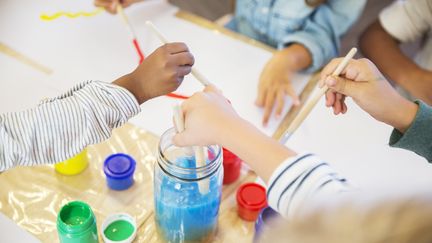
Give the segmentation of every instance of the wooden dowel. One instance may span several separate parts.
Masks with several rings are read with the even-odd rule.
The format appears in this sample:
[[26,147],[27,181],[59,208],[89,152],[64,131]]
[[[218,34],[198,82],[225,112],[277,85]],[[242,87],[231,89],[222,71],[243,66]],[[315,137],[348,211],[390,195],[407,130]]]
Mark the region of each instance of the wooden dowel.
[[[181,133],[185,130],[184,119],[183,113],[181,109],[180,105],[175,105],[173,108],[175,126],[177,133]],[[206,164],[206,158],[207,160],[206,153],[207,151],[205,147],[197,146],[193,146],[193,150],[195,155],[196,167],[202,169]],[[208,179],[203,179],[205,180],[199,180],[198,182],[198,186],[199,192],[203,195],[207,194],[209,191],[209,184]]]
[[[325,85],[312,97],[309,99],[299,113],[292,122],[284,133],[280,140],[280,142],[284,144],[289,138],[297,129],[302,123],[323,95],[327,92],[329,88]],[[343,70],[344,70],[348,63],[353,57],[357,53],[357,48],[352,48],[344,58],[339,64],[335,70],[332,75],[335,76],[339,76]]]
[[[157,36],[162,43],[166,44],[169,42],[167,38],[163,35],[151,21],[146,21],[146,23],[154,34]],[[194,77],[204,86],[211,84],[209,80],[200,72],[195,68],[193,66],[191,72]]]

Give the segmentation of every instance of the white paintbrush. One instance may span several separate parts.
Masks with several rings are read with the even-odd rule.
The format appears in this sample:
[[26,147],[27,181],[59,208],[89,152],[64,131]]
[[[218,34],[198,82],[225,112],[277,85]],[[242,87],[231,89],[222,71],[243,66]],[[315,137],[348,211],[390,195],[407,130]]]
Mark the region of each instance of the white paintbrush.
[[[317,103],[322,96],[327,92],[329,88],[325,85],[314,95],[316,96],[311,97],[300,111],[299,113],[291,123],[285,131],[279,141],[280,143],[285,144],[286,142],[297,129],[305,119]],[[339,76],[343,70],[344,70],[348,63],[353,57],[357,53],[357,48],[352,48],[344,58],[339,64],[335,70],[332,75],[335,76]]]
[[[161,42],[165,44],[169,43],[169,41],[167,39],[157,28],[151,21],[146,21],[146,23],[149,27],[152,32],[158,37]],[[209,80],[200,72],[197,69],[193,67],[191,72],[194,77],[204,86],[211,84]]]
[[[183,112],[182,111],[180,105],[175,105],[173,108],[174,117],[174,121],[177,133],[182,133],[185,129]],[[193,146],[194,153],[195,155],[196,167],[202,169],[202,167],[206,165],[206,155],[205,155],[207,151],[205,147],[195,146]],[[199,180],[198,182],[198,186],[199,190],[202,195],[206,195],[209,191],[209,183],[207,179],[203,179],[205,180]]]

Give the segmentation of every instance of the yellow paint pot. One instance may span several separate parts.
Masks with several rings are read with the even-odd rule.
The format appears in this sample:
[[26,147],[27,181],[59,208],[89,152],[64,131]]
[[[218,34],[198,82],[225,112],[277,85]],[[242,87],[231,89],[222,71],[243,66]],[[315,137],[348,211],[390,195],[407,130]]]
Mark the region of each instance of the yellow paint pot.
[[88,165],[87,153],[87,149],[85,149],[80,153],[78,154],[74,157],[62,162],[55,164],[55,170],[59,173],[66,175],[75,175],[80,173],[84,170],[85,170]]

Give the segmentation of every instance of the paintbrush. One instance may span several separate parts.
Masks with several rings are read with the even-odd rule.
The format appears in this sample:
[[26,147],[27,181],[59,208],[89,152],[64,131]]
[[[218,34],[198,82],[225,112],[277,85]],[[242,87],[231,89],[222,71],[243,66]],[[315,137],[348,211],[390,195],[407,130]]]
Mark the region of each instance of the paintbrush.
[[[152,31],[159,39],[162,43],[167,44],[169,41],[167,39],[157,28],[151,21],[146,21],[146,23],[150,28]],[[195,68],[193,66],[191,72],[194,77],[204,86],[211,84],[205,76]]]
[[117,6],[117,11],[124,24],[130,35],[130,37],[135,48],[139,56],[139,63],[142,63],[144,60],[144,56],[143,52],[142,52],[137,38],[133,28],[129,21],[128,17],[127,16],[124,12],[123,8],[121,5],[121,3],[118,3]]
[[[325,85],[312,97],[311,97],[300,111],[299,113],[284,132],[279,141],[280,143],[285,144],[286,142],[297,129],[305,119],[317,103],[322,96],[327,92],[329,88]],[[332,76],[339,76],[343,70],[344,70],[348,63],[353,57],[357,53],[357,48],[352,48],[342,60],[334,71]]]
[[[173,108],[174,118],[175,127],[178,134],[179,133],[183,132],[185,128],[184,121],[184,117],[180,105],[176,104]],[[192,146],[195,154],[196,167],[200,170],[206,165],[206,158],[205,153],[207,152],[205,147],[196,146]],[[202,195],[206,195],[209,191],[209,183],[206,178],[198,181],[198,188],[200,192]]]

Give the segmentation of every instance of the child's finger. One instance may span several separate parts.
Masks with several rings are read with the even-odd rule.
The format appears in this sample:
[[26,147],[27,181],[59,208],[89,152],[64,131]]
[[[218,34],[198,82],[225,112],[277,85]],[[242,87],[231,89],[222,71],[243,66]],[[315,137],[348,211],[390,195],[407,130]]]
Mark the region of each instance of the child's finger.
[[195,61],[194,56],[189,52],[181,52],[173,55],[175,59],[177,64],[180,65],[186,65],[193,66]]
[[329,88],[334,92],[342,93],[343,94],[351,97],[356,96],[359,91],[360,88],[361,90],[361,84],[357,82],[355,82],[351,80],[340,77],[329,76],[326,80],[326,83]]
[[187,66],[179,66],[177,69],[177,75],[180,76],[185,76],[189,74],[190,73],[191,73],[192,68],[193,67],[189,66],[185,65]]
[[270,118],[271,114],[272,113],[275,102],[275,98],[276,94],[274,91],[270,91],[270,92],[266,94],[266,99],[264,108],[263,125],[266,125],[268,122]]
[[347,111],[347,106],[343,100],[342,107],[342,112],[344,115]]
[[340,93],[336,93],[336,100],[339,102],[341,102],[344,96],[344,95]]
[[115,14],[116,10],[113,11],[111,7],[112,3],[112,1],[106,1],[100,0],[96,0],[94,3],[95,6],[97,7],[101,7],[103,8],[108,12],[112,14]]
[[282,113],[284,106],[285,102],[285,92],[283,90],[279,90],[277,93],[277,101],[276,112],[275,110],[276,117],[279,117]]
[[334,105],[334,114],[337,115],[341,112],[342,108],[341,109],[341,104],[339,100],[337,100]]
[[285,87],[285,91],[287,94],[288,95],[292,98],[293,104],[293,105],[297,106],[300,105],[300,100],[293,87],[291,86],[293,85],[289,85]]
[[165,44],[165,48],[167,49],[168,53],[173,54],[175,54],[183,52],[189,52],[189,50],[186,44],[181,42],[173,42],[175,43],[171,43]]
[[185,132],[178,133],[174,136],[172,140],[173,140],[174,145],[178,146],[179,147],[191,146],[192,144],[191,137],[188,131],[183,131]]
[[327,92],[326,93],[326,106],[328,107],[332,107],[334,105],[335,99],[335,93],[330,90]]
[[257,106],[262,107],[264,106],[264,104],[266,97],[267,93],[267,89],[265,88],[259,88],[258,91],[258,95],[256,100],[255,103]]
[[344,58],[334,58],[324,67],[320,74],[321,80],[324,80],[328,77],[326,76],[332,75],[332,74],[335,70],[339,64],[342,60]]
[[95,6],[104,7],[102,6],[107,6],[111,5],[113,1],[111,0],[95,0],[94,2]]

